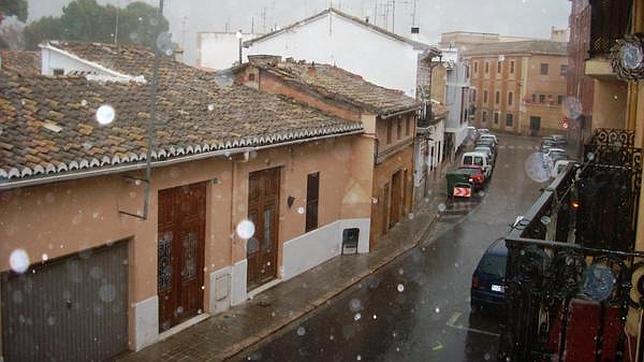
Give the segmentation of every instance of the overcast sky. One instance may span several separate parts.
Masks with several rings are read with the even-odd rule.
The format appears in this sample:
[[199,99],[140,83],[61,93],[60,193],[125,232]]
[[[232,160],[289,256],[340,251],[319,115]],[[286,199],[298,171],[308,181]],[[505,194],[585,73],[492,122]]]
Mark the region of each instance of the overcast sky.
[[[164,12],[171,24],[171,30],[175,40],[184,46],[189,63],[194,56],[194,45],[197,31],[233,31],[240,28],[245,32],[250,32],[254,21],[256,33],[274,26],[284,26],[327,8],[331,3],[337,8],[361,18],[370,17],[371,21],[380,26],[392,29],[393,0],[165,0]],[[471,31],[492,32],[510,35],[548,38],[551,26],[567,27],[570,8],[570,0],[416,0],[416,22],[425,38],[437,41],[441,32],[461,30]],[[29,22],[46,15],[61,15],[63,6],[72,0],[29,0]],[[408,35],[411,26],[414,0],[395,0],[395,31],[402,35]],[[134,0],[98,0],[98,2],[125,5]],[[145,0],[148,4],[158,4],[158,0]]]

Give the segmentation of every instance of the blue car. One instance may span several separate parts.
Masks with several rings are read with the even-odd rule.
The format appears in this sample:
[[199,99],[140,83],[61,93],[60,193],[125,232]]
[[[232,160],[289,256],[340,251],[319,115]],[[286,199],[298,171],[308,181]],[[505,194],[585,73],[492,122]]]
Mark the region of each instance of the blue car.
[[508,251],[503,238],[497,240],[486,250],[472,276],[471,291],[471,310],[475,312],[486,309],[502,308],[505,303],[505,276]]

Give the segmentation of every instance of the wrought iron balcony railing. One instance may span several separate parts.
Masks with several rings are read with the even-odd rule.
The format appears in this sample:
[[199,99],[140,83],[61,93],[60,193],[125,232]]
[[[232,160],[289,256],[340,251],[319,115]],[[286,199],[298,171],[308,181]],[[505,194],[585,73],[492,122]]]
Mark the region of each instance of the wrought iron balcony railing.
[[[501,359],[515,361],[566,361],[584,360],[621,361],[631,350],[628,346],[638,342],[629,340],[625,332],[625,324],[629,311],[642,311],[644,289],[644,252],[634,251],[635,235],[641,179],[641,150],[634,148],[634,132],[618,130],[598,130],[584,149],[584,161],[577,165],[571,166],[548,187],[527,213],[524,218],[505,239],[509,251],[506,275],[506,288],[507,320],[501,339]],[[638,294],[630,289],[637,284]]]

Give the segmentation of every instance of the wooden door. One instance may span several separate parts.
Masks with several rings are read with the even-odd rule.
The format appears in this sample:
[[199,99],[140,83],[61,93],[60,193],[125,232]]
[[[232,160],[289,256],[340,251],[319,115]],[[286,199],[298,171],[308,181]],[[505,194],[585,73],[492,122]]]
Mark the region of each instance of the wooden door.
[[248,219],[255,224],[255,233],[247,243],[247,258],[248,265],[247,282],[249,291],[273,279],[277,276],[279,209],[280,168],[271,169],[250,173],[249,181]]
[[390,186],[388,182],[384,187],[383,192],[382,209],[382,233],[383,235],[387,234],[389,227],[389,214]]
[[159,191],[158,251],[158,275],[159,321],[160,331],[164,331],[200,313],[203,309],[203,286],[205,215],[205,205],[206,183],[201,183]]
[[390,220],[390,227],[396,225],[400,220],[401,209],[402,199],[402,171],[397,171],[392,177],[391,203]]

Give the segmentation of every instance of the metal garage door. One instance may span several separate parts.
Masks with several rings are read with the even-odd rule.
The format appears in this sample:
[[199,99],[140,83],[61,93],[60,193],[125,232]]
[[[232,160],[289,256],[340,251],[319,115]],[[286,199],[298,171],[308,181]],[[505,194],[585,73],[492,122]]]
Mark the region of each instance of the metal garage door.
[[41,360],[74,361],[105,360],[127,349],[127,242],[121,242],[111,246],[84,251],[74,256],[62,258],[32,268],[22,275],[7,272],[2,274],[1,298],[2,322],[2,345],[5,361]]

